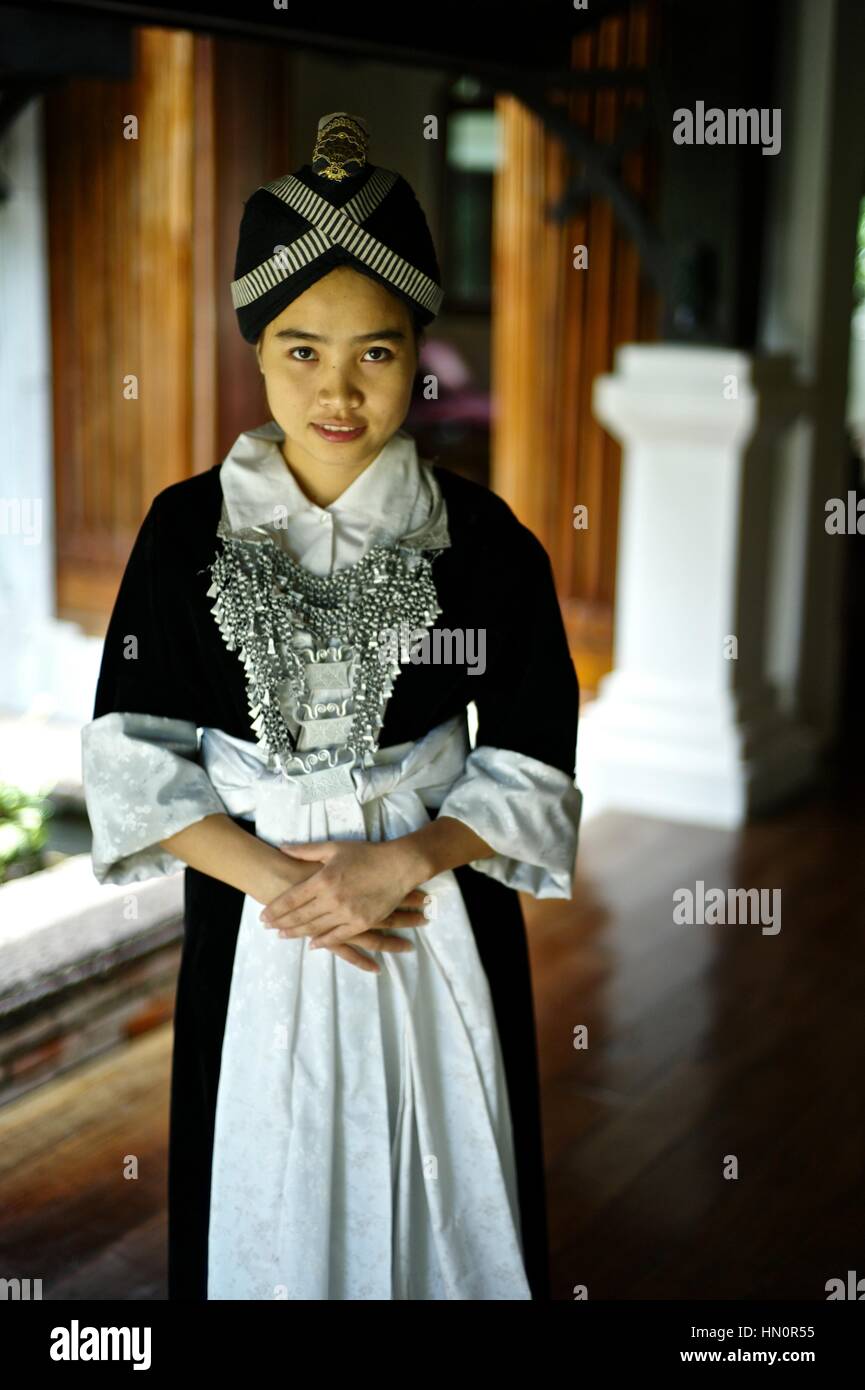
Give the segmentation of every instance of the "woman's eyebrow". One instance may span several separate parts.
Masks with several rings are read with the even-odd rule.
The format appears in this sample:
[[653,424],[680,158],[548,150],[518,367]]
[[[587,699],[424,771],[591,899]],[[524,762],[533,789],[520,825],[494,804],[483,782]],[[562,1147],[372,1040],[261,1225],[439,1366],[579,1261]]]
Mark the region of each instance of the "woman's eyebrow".
[[[406,341],[406,335],[403,331],[393,328],[388,328],[378,331],[355,335],[348,341],[355,343],[364,341],[385,339],[395,341]],[[331,341],[328,337],[310,332],[299,328],[289,327],[277,331],[272,335],[277,338],[296,338],[327,343]]]

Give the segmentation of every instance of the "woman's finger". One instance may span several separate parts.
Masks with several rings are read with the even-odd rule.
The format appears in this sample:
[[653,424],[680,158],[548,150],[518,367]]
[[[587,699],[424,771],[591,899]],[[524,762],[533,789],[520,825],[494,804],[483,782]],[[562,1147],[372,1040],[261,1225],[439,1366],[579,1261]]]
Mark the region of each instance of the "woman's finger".
[[[371,931],[352,938],[353,945],[360,945],[371,951],[395,954],[407,953],[414,950],[413,944],[402,938]],[[327,947],[335,954],[353,964],[357,964],[359,960],[363,960],[365,968],[369,968],[369,961],[344,943]]]
[[316,871],[304,880],[283,892],[267,905],[259,915],[260,920],[264,922],[270,922],[279,917],[302,907],[316,897],[320,889],[319,876],[320,871]]
[[422,907],[426,902],[430,895],[419,889],[415,889],[408,893],[401,903],[399,907],[410,909]]
[[291,930],[303,932],[304,929],[332,911],[331,907],[324,905],[319,897],[315,896],[307,903],[290,911],[282,910],[276,905],[268,909],[269,917],[262,919],[264,926],[276,926],[283,931]]
[[337,945],[330,948],[334,953],[348,963],[369,973],[380,973],[381,968],[378,963],[369,959],[348,945]]
[[[313,937],[309,944],[310,950],[316,951],[322,946],[338,946],[350,941],[353,946],[364,946],[369,951],[397,951],[414,950],[413,943],[402,936],[392,936],[385,931],[385,923],[382,922],[361,932],[349,931],[344,927],[335,927],[333,931],[325,932]],[[401,920],[388,923],[392,927],[409,927],[413,924],[404,920],[409,914],[404,912],[399,914]]]
[[388,936],[370,931],[352,939],[354,945],[337,943],[327,948],[348,963],[369,973],[380,973],[380,967],[353,947],[355,945],[364,946],[367,950],[391,953],[400,953],[414,949],[411,943],[394,936]]
[[[370,931],[352,939],[356,944],[365,946],[368,950],[388,953],[403,953],[414,950],[413,944],[405,939],[380,932]],[[351,946],[338,943],[327,948],[348,963],[369,973],[380,973],[380,967]]]
[[397,910],[381,921],[381,927],[416,927],[429,925],[431,920],[422,913]]
[[283,919],[278,919],[269,925],[277,930],[278,935],[287,938],[296,938],[306,936],[314,937],[330,928],[334,928],[343,924],[345,918],[334,911],[326,911],[301,926],[283,925]]
[[[388,928],[407,928],[428,925],[428,918],[416,912],[396,911],[368,930],[374,934]],[[329,931],[321,931],[315,935],[315,947],[332,945],[347,940],[357,941],[361,938],[353,929],[343,926],[337,926]]]
[[351,939],[354,945],[360,945],[371,951],[381,951],[387,953],[402,953],[414,950],[414,944],[406,938],[388,934],[378,930],[371,930]]

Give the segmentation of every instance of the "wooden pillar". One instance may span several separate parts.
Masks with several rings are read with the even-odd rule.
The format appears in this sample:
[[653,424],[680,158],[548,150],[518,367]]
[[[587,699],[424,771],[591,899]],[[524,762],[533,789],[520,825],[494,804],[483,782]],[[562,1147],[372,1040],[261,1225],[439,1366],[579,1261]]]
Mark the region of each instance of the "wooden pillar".
[[[490,482],[542,541],[551,557],[571,646],[586,691],[612,666],[612,625],[618,520],[619,448],[590,413],[593,378],[611,367],[615,348],[621,343],[655,338],[656,297],[641,280],[637,253],[617,228],[608,202],[596,196],[564,224],[551,221],[547,209],[565,189],[570,160],[562,143],[545,132],[542,121],[508,94],[496,99],[502,127],[503,158],[494,187],[492,375],[495,405]],[[573,43],[572,67],[586,70],[648,65],[654,10],[651,0],[622,15],[612,16]],[[569,115],[602,144],[616,137],[626,104],[643,100],[639,90],[600,89],[570,96]],[[628,186],[648,199],[653,185],[648,151],[630,152],[624,170]],[[588,530],[574,530],[574,507],[588,507]],[[574,268],[574,248],[586,245],[589,269]]]

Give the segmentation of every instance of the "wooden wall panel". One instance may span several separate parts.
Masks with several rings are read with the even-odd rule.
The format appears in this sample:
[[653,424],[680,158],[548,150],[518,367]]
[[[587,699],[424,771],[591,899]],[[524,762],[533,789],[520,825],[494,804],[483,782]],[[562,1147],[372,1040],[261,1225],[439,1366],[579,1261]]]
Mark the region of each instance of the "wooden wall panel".
[[[136,531],[154,493],[190,471],[191,402],[185,371],[190,341],[190,255],[192,215],[193,38],[184,32],[145,28],[136,32],[136,75],[128,82],[76,80],[46,98],[46,165],[49,193],[55,478],[57,607],[59,616],[78,620],[88,631],[101,631]],[[127,397],[127,378],[137,379],[137,399]],[[130,116],[137,121],[137,138],[125,138]]]
[[216,282],[217,392],[217,458],[222,459],[240,432],[267,421],[269,413],[253,349],[240,335],[229,287],[234,275],[234,259],[244,202],[258,186],[292,171],[290,141],[291,49],[233,41],[214,41],[214,86],[217,199],[213,227]]
[[193,473],[205,472],[217,459],[218,379],[217,305],[218,277],[216,228],[218,203],[217,147],[216,141],[215,40],[207,36],[196,36],[194,43],[194,72],[193,191],[195,214],[192,238],[192,339],[191,350],[193,430],[191,464]]
[[[495,182],[493,275],[494,283],[492,366],[496,409],[492,455],[492,485],[545,544],[551,557],[571,645],[584,689],[590,692],[612,664],[612,626],[618,521],[619,449],[590,413],[594,377],[612,367],[614,350],[621,342],[650,340],[656,333],[657,298],[641,277],[637,251],[619,231],[608,201],[595,196],[563,225],[552,222],[545,211],[566,187],[570,160],[561,142],[546,134],[542,122],[510,95],[496,99],[502,126],[504,157]],[[645,67],[650,62],[655,10],[652,0],[610,18],[574,42],[571,58],[574,69]],[[569,115],[600,143],[610,143],[618,133],[625,105],[644,100],[639,90],[600,89],[573,94],[568,100]],[[627,184],[650,206],[655,184],[650,151],[639,149],[627,154],[623,173]],[[573,507],[588,506],[589,529],[573,530]],[[573,269],[573,247],[588,247],[589,270]]]
[[[239,335],[229,290],[243,202],[257,185],[289,171],[289,50],[147,27],[135,33],[135,75],[129,82],[74,81],[46,98],[46,167],[48,183],[53,369],[57,612],[93,633],[103,632],[134,537],[153,496],[168,484],[219,463],[239,432],[269,416],[252,350]],[[138,122],[138,139],[124,139],[124,121],[132,115]],[[137,378],[138,399],[124,398],[124,379]]]

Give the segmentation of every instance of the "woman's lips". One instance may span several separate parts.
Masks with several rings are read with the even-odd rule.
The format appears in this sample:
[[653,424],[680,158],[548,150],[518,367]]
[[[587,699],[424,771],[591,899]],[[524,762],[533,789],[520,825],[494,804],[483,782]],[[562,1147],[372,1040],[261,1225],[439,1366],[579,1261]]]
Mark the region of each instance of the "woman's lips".
[[312,426],[320,437],[334,443],[344,443],[351,442],[359,438],[366,429],[365,424],[349,430],[342,428],[328,427],[312,421]]

